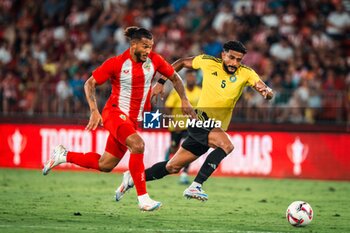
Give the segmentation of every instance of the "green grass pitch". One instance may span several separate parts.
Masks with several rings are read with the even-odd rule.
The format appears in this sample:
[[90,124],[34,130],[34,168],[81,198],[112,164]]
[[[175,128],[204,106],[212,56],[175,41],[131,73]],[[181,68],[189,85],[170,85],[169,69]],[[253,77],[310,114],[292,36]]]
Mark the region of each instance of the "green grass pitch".
[[[162,201],[163,205],[160,210],[153,212],[142,212],[138,210],[135,189],[131,190],[119,203],[114,201],[114,190],[121,180],[121,174],[112,173],[108,174],[93,172],[68,172],[54,170],[46,177],[42,176],[40,170],[20,170],[0,169],[0,232],[62,232],[66,233],[89,232],[161,232],[220,233],[302,232],[332,233],[341,232],[350,232],[350,182],[332,182],[328,181],[261,179],[251,178],[233,178],[213,177],[208,180],[204,187],[209,196],[209,200],[205,202],[184,199],[182,193],[186,186],[178,185],[178,176],[170,176],[158,181],[148,182],[148,190],[151,196],[156,200]],[[310,225],[302,228],[296,228],[289,225],[285,218],[285,211],[289,204],[296,200],[303,200],[310,203],[314,211],[314,219]]]

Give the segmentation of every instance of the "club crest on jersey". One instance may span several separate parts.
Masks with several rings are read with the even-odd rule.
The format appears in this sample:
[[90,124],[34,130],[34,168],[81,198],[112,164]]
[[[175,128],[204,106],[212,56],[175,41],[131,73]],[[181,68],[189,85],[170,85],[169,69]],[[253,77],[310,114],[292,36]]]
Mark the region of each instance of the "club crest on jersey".
[[232,75],[231,75],[229,79],[231,83],[232,82],[233,83],[234,82],[238,79],[237,78],[234,74]]
[[126,115],[122,114],[121,113],[119,117],[123,120],[125,121],[126,119]]
[[147,70],[149,70],[151,65],[151,62],[148,58],[147,61],[144,63],[143,68]]

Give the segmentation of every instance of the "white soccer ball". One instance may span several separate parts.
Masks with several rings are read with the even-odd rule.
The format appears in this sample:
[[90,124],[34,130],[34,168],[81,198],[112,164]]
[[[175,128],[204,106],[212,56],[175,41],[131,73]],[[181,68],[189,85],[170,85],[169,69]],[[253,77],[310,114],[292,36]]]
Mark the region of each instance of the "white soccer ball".
[[313,217],[313,212],[312,208],[307,202],[301,201],[295,201],[289,205],[286,212],[286,216],[287,220],[292,226],[297,226],[295,227],[301,226],[305,226],[309,224],[312,221]]

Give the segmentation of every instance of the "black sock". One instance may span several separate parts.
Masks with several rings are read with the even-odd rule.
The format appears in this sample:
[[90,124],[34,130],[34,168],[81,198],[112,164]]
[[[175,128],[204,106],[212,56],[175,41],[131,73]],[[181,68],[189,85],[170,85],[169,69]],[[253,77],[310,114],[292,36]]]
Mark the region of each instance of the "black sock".
[[209,154],[206,159],[199,171],[194,181],[198,183],[203,184],[215,170],[218,166],[220,162],[224,159],[227,154],[226,153],[223,149],[219,148],[217,148]]
[[166,169],[166,165],[168,161],[165,161],[154,164],[152,167],[151,167],[145,170],[146,180],[146,181],[150,181],[160,179],[169,174],[169,173]]

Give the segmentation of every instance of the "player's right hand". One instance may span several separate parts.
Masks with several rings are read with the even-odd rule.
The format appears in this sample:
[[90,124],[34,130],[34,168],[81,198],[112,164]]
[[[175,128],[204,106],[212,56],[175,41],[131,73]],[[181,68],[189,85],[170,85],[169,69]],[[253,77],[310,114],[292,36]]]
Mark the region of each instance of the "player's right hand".
[[94,110],[93,112],[92,110],[90,117],[89,122],[85,129],[89,131],[91,130],[95,130],[99,124],[102,126],[103,126],[102,116],[101,115],[98,110]]
[[187,100],[182,100],[182,112],[186,115],[187,115],[192,119],[198,119],[196,114],[192,106],[188,100],[186,99]]
[[161,96],[160,97],[162,101],[164,97],[164,85],[161,84],[157,82],[152,88],[151,95],[151,100],[155,97]]

